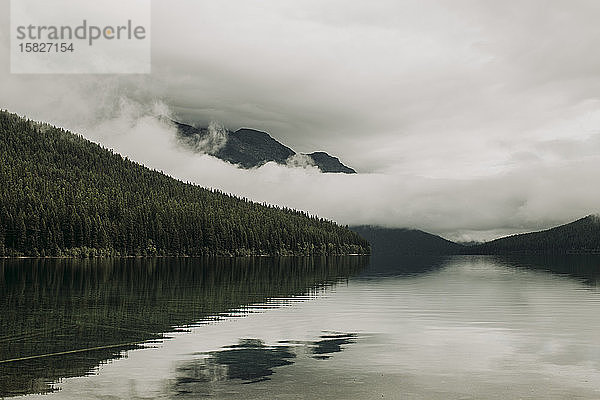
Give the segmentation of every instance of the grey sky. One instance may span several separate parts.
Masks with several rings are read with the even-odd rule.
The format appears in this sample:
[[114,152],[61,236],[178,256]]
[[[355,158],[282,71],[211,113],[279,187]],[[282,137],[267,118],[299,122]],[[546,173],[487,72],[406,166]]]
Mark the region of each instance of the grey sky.
[[[6,50],[9,18],[2,12],[0,107],[32,117],[56,122],[173,175],[265,201],[307,209],[343,223],[372,223],[423,228],[453,238],[475,239],[550,226],[600,210],[600,44],[600,4],[596,1],[432,1],[428,0],[360,2],[320,0],[222,1],[181,0],[152,2],[153,73],[149,76],[10,76]],[[311,171],[268,166],[257,171],[238,171],[206,157],[194,161],[171,141],[172,129],[146,119],[155,112],[159,109],[185,122],[206,124],[215,119],[230,128],[249,126],[265,130],[297,151],[325,150],[361,172],[357,177],[319,176]],[[9,2],[1,0],[4,11]]]

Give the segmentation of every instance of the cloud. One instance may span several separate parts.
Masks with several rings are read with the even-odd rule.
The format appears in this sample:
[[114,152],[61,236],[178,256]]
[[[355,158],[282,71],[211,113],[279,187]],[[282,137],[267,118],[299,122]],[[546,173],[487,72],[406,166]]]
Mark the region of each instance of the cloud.
[[[598,156],[568,161],[557,165],[548,165],[541,162],[530,165],[527,171],[520,170],[469,180],[427,178],[413,175],[398,175],[379,173],[350,175],[342,174],[322,174],[315,168],[297,168],[268,163],[258,169],[242,170],[208,155],[185,150],[179,144],[174,127],[163,118],[159,118],[156,110],[165,107],[159,104],[148,108],[122,100],[121,112],[83,132],[86,137],[110,147],[130,158],[180,179],[219,189],[258,201],[301,209],[333,219],[344,224],[376,224],[392,227],[401,226],[419,228],[438,233],[450,238],[463,240],[489,238],[518,231],[548,226],[584,215],[596,209],[600,196],[600,190],[585,183],[598,179],[598,172],[594,167],[600,160]],[[561,192],[554,190],[558,181],[565,185],[565,190]]]
[[228,132],[224,126],[220,123],[215,121],[211,121],[205,134],[196,133],[190,136],[180,137],[179,139],[187,146],[197,152],[214,155],[227,144],[228,136]]
[[291,156],[286,160],[286,164],[291,167],[302,168],[316,167],[313,159],[307,155],[305,154],[298,153]]
[[[432,0],[382,1],[378,7],[338,0],[274,1],[263,3],[177,0],[153,3],[152,43],[153,61],[152,75],[10,75],[5,58],[0,65],[0,107],[34,118],[58,124],[178,178],[266,202],[307,210],[345,224],[376,224],[420,228],[452,238],[477,239],[552,226],[598,211],[600,166],[600,52],[600,27],[593,18],[600,10],[597,1],[531,1],[527,3],[459,0],[451,2]],[[279,140],[299,152],[326,151],[361,173],[355,175],[321,174],[303,158],[289,161],[307,168],[292,168],[269,163],[255,170],[241,170],[207,155],[186,150],[177,140],[173,126],[160,117],[164,116],[207,127],[211,121],[221,121],[226,129],[249,126],[270,132]],[[222,128],[213,125],[209,141],[196,143],[203,152],[211,153],[222,144]],[[8,54],[8,13],[1,13],[0,55]],[[2,0],[0,6],[6,11],[9,2]]]

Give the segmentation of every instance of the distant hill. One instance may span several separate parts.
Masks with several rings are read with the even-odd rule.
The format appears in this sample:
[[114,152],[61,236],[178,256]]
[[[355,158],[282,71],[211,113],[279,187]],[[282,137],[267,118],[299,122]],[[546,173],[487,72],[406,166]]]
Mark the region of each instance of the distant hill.
[[[293,255],[368,253],[369,244],[353,232],[330,221],[310,215],[305,212],[265,205],[179,181],[127,159],[68,131],[28,120],[0,110],[0,255],[63,256],[128,255]],[[255,131],[247,132],[238,131],[231,136],[258,153],[262,145],[269,146],[269,135]]]
[[223,160],[247,169],[258,167],[270,161],[280,164],[288,164],[295,165],[302,164],[315,165],[324,173],[345,173],[352,174],[357,172],[353,169],[348,167],[341,163],[339,159],[324,152],[316,152],[308,154],[299,154],[271,137],[268,133],[248,128],[243,128],[232,132],[219,127],[198,128],[185,124],[173,121],[177,128],[182,142],[194,150],[212,155]]
[[482,243],[456,243],[432,234],[418,230],[406,229],[396,229],[368,226],[358,226],[349,228],[371,242],[372,254],[423,255],[478,254],[500,255],[539,254],[600,254],[600,215],[590,215],[576,221],[543,231],[514,235]]
[[435,235],[418,230],[406,229],[397,229],[368,226],[355,226],[349,228],[370,242],[373,255],[391,254],[400,255],[440,255],[459,254],[465,251],[463,246]]
[[468,253],[475,254],[574,254],[600,253],[600,217],[596,215],[590,215],[576,221],[543,231],[514,235],[502,238],[467,248]]

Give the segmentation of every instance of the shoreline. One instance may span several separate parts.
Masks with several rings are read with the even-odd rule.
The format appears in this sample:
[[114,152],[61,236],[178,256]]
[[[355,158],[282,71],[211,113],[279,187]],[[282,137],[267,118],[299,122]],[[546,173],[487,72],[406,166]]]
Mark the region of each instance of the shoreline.
[[255,255],[235,255],[231,256],[221,255],[201,255],[197,256],[177,255],[137,256],[105,256],[87,257],[65,256],[0,256],[0,260],[36,259],[65,259],[82,260],[105,259],[143,259],[166,258],[244,258],[261,257],[266,258],[273,257],[271,258],[280,257],[329,257],[352,256],[371,256],[371,253],[367,254],[350,253],[348,254],[300,255],[271,255],[267,254]]

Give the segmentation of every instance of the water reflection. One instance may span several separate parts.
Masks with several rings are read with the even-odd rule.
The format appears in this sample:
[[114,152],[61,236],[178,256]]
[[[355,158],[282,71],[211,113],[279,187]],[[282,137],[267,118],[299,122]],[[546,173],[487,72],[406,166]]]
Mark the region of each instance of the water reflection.
[[169,391],[177,397],[209,397],[232,388],[235,381],[245,384],[252,384],[269,381],[278,368],[293,365],[298,358],[325,360],[330,359],[334,353],[339,353],[348,345],[356,342],[357,335],[353,333],[327,332],[320,336],[318,341],[303,341],[283,340],[274,345],[267,345],[262,339],[240,339],[237,344],[224,347],[217,351],[195,354],[202,357],[179,363],[176,369],[176,377],[173,381]]
[[[102,367],[98,375],[63,381],[55,398],[78,400],[82,398],[194,398],[206,396],[231,399],[294,398],[318,398],[322,399],[399,397],[436,399],[459,398],[600,398],[600,348],[597,343],[599,294],[595,287],[600,257],[513,258],[462,256],[449,258],[405,257],[394,259],[374,256],[366,269],[367,258],[307,259],[169,260],[15,261],[0,263],[0,360],[22,358],[0,364],[0,396],[50,391],[59,378],[89,374],[99,364],[123,355],[124,350],[151,345],[159,349],[130,352],[128,358]],[[163,341],[176,327],[191,331]],[[322,287],[341,281],[345,283],[324,291]]]
[[238,344],[227,347],[218,351],[208,352],[208,357],[204,359],[191,361],[177,367],[177,377],[174,384],[173,391],[178,394],[192,394],[197,395],[210,393],[210,384],[227,380],[240,380],[247,384],[268,380],[270,375],[274,374],[274,368],[292,364],[296,355],[289,346],[280,345],[274,346],[268,346],[262,341],[258,339],[241,339]]
[[354,343],[357,335],[352,333],[348,334],[340,333],[330,333],[332,334],[321,335],[321,340],[317,341],[312,344],[312,353],[314,354],[313,358],[318,359],[329,359],[333,353],[337,353],[342,351],[344,345]]
[[0,262],[0,397],[53,391],[53,383],[62,378],[87,375],[102,363],[122,356],[128,350],[150,345],[165,338],[165,332],[172,332],[179,327],[213,319],[222,315],[232,315],[229,310],[238,310],[235,315],[261,311],[250,304],[263,303],[265,308],[283,305],[286,301],[268,302],[270,298],[304,299],[316,294],[325,285],[333,284],[359,272],[369,260],[364,257],[283,258],[75,260],[4,260]]
[[530,255],[496,256],[496,261],[512,266],[551,272],[557,274],[579,278],[588,285],[597,286],[600,284],[600,256],[596,255],[573,254],[571,255]]
[[433,272],[442,268],[446,265],[447,261],[452,257],[448,256],[439,256],[435,255],[431,256],[421,255],[411,256],[389,253],[383,254],[373,254],[370,258],[370,262],[368,268],[363,269],[358,277],[364,279],[370,279],[385,278],[418,275]]

